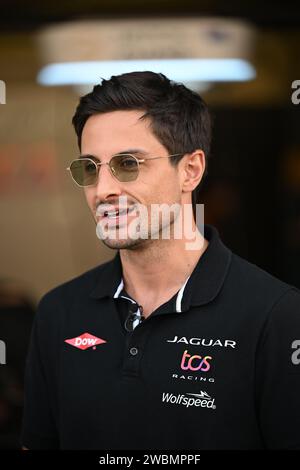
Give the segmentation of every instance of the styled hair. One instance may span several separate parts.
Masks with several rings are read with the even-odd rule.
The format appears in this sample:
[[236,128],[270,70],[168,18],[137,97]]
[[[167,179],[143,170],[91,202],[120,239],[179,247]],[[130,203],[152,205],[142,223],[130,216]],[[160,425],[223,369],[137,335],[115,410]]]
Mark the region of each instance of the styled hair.
[[[205,102],[199,95],[182,84],[169,80],[164,74],[147,71],[141,72],[137,71],[112,77],[108,80],[103,79],[101,83],[95,86],[91,92],[81,97],[72,121],[77,136],[79,149],[81,150],[81,139],[84,126],[90,116],[97,114],[121,110],[140,110],[145,112],[140,119],[149,119],[151,131],[170,154],[179,153],[191,153],[197,149],[203,149],[205,156],[205,171],[200,184],[207,174],[207,161],[210,151],[212,124],[210,113]],[[200,183],[192,192],[192,200],[194,217]],[[183,156],[177,156],[169,159],[171,165],[176,166]]]

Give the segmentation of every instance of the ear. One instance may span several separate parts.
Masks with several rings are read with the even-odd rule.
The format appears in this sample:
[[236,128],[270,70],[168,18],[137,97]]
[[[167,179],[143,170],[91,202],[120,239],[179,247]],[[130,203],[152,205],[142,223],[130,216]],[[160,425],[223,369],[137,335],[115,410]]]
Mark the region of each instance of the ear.
[[182,160],[183,165],[182,172],[182,192],[191,192],[197,187],[201,180],[205,170],[205,154],[203,150],[197,149],[192,153],[185,156]]

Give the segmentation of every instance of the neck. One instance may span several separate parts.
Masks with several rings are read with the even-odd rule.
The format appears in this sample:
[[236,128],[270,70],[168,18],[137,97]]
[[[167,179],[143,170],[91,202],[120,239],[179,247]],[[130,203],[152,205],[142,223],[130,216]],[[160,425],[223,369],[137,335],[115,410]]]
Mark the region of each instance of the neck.
[[126,249],[120,250],[120,256],[122,264],[124,286],[127,292],[142,305],[144,304],[144,299],[148,299],[149,303],[156,303],[161,299],[168,298],[176,293],[191,274],[208,245],[208,241],[202,236],[195,226],[195,239],[193,242],[194,249],[187,249],[186,242],[191,244],[191,240],[184,239],[158,240],[147,240],[142,244],[132,249]]

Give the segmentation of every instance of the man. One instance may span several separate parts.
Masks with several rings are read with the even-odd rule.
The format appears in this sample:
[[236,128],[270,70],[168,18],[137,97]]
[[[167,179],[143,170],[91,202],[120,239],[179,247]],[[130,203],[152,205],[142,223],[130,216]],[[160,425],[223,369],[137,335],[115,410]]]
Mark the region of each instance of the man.
[[[182,85],[171,82],[163,75],[150,72],[136,72],[113,77],[94,87],[92,92],[81,98],[73,119],[81,155],[68,168],[76,184],[83,188],[88,205],[97,226],[97,235],[108,246],[117,251],[113,260],[97,267],[47,293],[40,301],[27,362],[25,404],[21,445],[27,448],[98,449],[300,449],[300,353],[300,290],[281,281],[231,252],[222,242],[216,229],[206,224],[202,232],[195,205],[195,195],[205,174],[210,143],[211,123],[206,105],[199,96]],[[172,209],[166,217],[156,209],[164,205]],[[184,231],[178,236],[177,228],[193,229]],[[193,202],[193,211],[184,212]]]

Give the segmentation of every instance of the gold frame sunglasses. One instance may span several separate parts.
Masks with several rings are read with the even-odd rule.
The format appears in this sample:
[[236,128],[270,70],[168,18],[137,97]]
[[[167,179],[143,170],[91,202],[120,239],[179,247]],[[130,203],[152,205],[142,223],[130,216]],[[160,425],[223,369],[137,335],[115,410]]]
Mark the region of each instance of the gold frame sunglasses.
[[76,159],[71,162],[69,167],[65,169],[69,171],[74,182],[80,187],[88,187],[97,184],[101,164],[102,165],[108,165],[111,173],[119,182],[127,182],[134,181],[137,179],[139,172],[139,165],[149,160],[159,159],[185,155],[185,153],[180,153],[164,156],[155,156],[142,159],[137,158],[136,156],[129,153],[122,154],[113,155],[109,162],[96,162],[92,156],[85,156]]

